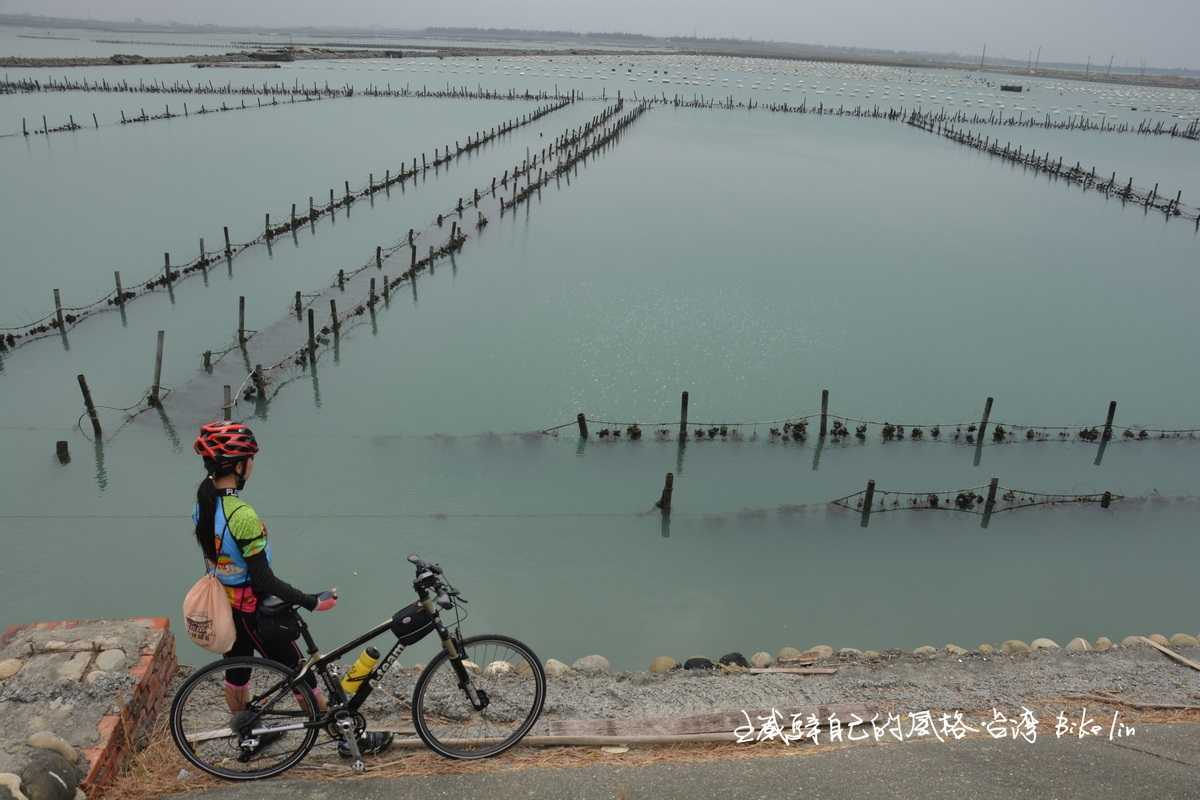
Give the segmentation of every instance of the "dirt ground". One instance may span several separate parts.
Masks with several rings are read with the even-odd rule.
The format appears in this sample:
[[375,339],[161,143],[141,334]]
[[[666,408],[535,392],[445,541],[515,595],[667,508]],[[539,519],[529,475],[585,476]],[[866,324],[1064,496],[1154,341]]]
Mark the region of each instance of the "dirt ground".
[[[1014,717],[1023,706],[1036,712],[1042,730],[1052,730],[1057,711],[1119,715],[1127,724],[1200,722],[1200,674],[1146,646],[1098,652],[1046,651],[1017,656],[968,654],[924,659],[893,652],[876,661],[826,662],[839,670],[834,675],[794,675],[680,671],[659,675],[647,673],[573,674],[550,679],[543,717],[533,734],[543,732],[551,720],[660,718],[745,709],[806,707],[818,704],[863,703],[886,712],[961,711],[975,720],[990,719],[994,708]],[[497,758],[479,762],[448,761],[424,749],[394,750],[371,761],[363,778],[590,766],[618,759],[624,765],[721,759],[801,757],[847,745],[822,742],[786,747],[748,747],[728,742],[633,747],[617,754],[600,747],[519,747]],[[188,767],[171,742],[164,720],[143,753],[104,797],[122,800],[144,800],[221,784]],[[391,685],[374,695],[366,713],[373,729],[395,730],[412,737],[406,699],[417,673],[396,670]],[[328,744],[318,746],[288,777],[319,780],[356,778]],[[1196,661],[1196,647],[1178,651]]]

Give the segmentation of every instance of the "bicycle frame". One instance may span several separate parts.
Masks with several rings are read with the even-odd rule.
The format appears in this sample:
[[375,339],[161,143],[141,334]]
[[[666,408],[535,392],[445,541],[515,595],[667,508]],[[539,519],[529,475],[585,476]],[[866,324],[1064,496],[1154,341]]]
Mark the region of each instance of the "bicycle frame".
[[[327,667],[348,653],[392,630],[395,621],[390,619],[352,640],[324,655],[321,654],[303,618],[298,616],[301,634],[310,657],[292,678],[278,682],[248,701],[250,705],[272,695],[281,693],[259,712],[267,712],[283,695],[280,690],[293,690],[310,672],[320,676],[328,693],[329,703],[325,712],[316,720],[300,723],[254,728],[249,732],[251,736],[324,727],[348,715],[354,715],[394,665],[400,654],[408,648],[398,638],[395,643],[362,681],[356,692],[349,697]],[[462,663],[463,658],[450,632],[441,621],[438,607],[430,597],[422,597],[420,604],[433,620],[433,627],[440,639],[462,688],[477,711],[482,711],[487,705],[486,699],[482,700],[470,680],[469,673]],[[418,641],[428,637],[426,632]]]

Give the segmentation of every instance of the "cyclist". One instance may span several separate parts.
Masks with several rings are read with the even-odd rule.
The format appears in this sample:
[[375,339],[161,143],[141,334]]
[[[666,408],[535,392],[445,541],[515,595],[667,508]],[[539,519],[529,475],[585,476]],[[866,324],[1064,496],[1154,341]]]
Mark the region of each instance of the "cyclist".
[[[204,424],[194,444],[194,452],[203,458],[207,476],[198,487],[193,517],[195,537],[207,561],[216,567],[216,575],[225,588],[233,610],[236,640],[226,657],[253,656],[255,649],[263,656],[296,670],[303,658],[294,641],[280,642],[258,636],[255,613],[259,600],[273,595],[311,611],[329,611],[337,605],[336,589],[316,594],[303,593],[277,577],[271,567],[271,551],[266,527],[252,507],[238,496],[254,470],[255,459],[260,449],[252,430],[240,423],[227,421]],[[249,698],[250,668],[229,669],[225,676],[225,698],[231,713],[243,711]],[[392,733],[372,732],[362,734],[357,745],[363,755],[377,754],[391,746]],[[305,677],[315,694],[322,712],[328,703],[312,674]],[[282,735],[260,737],[259,750]],[[339,752],[347,758],[352,754],[345,742],[339,742]]]

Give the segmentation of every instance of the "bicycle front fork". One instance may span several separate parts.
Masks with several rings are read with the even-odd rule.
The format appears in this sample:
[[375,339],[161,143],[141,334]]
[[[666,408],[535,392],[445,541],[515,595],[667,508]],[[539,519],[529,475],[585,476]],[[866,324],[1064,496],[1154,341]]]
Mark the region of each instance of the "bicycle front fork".
[[489,701],[486,691],[476,688],[471,680],[470,672],[464,665],[465,654],[461,647],[461,637],[456,638],[450,634],[448,630],[441,628],[440,632],[444,649],[447,654],[458,681],[459,688],[463,690],[475,711],[481,712],[488,707]]

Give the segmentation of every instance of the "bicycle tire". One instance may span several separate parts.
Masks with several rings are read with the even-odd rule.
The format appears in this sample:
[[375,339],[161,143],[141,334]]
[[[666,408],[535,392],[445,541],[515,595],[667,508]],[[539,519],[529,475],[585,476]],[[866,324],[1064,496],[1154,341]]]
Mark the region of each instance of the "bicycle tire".
[[[230,781],[244,781],[259,780],[281,774],[299,763],[313,747],[319,734],[319,729],[315,727],[307,729],[299,745],[291,755],[267,769],[255,771],[234,771],[219,768],[206,762],[197,755],[183,728],[183,713],[194,690],[207,678],[211,678],[214,672],[220,672],[223,684],[225,671],[232,668],[250,668],[277,673],[280,679],[293,680],[298,672],[275,661],[257,657],[238,657],[214,661],[201,668],[188,677],[176,693],[170,709],[170,732],[176,747],[189,763],[208,774]],[[319,718],[316,696],[306,682],[302,681],[283,691],[300,692],[307,707],[308,722],[314,722]],[[229,715],[228,710],[224,708],[224,714]]]
[[540,716],[546,698],[546,679],[544,669],[539,659],[528,646],[512,637],[490,634],[466,637],[462,641],[465,657],[472,646],[487,642],[496,642],[521,653],[530,667],[536,691],[534,702],[521,725],[512,733],[496,745],[478,750],[467,750],[457,749],[441,741],[427,726],[424,717],[424,702],[430,682],[440,666],[450,660],[444,649],[432,658],[419,677],[414,688],[412,704],[412,715],[415,729],[419,737],[431,750],[445,757],[458,760],[478,760],[498,755],[514,746],[527,735]]

